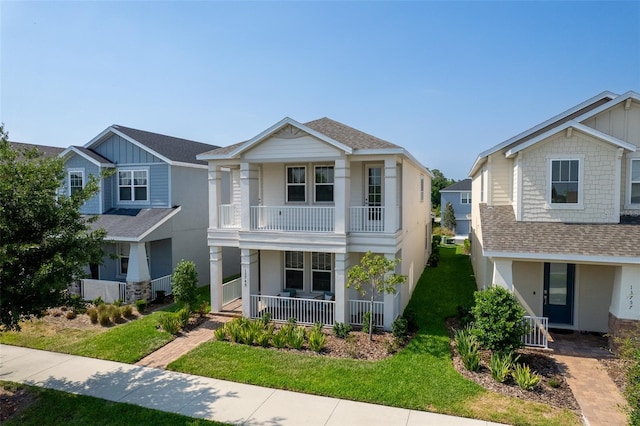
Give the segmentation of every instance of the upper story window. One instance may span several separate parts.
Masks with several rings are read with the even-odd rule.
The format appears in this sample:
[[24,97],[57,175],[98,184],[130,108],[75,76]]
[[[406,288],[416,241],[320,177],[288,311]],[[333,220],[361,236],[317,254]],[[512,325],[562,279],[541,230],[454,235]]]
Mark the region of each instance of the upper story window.
[[81,190],[84,186],[84,171],[80,170],[69,170],[69,195],[72,196],[77,192]]
[[424,175],[420,175],[420,202],[423,202],[424,200],[424,188],[425,184],[424,179]]
[[301,290],[303,289],[304,277],[304,253],[300,251],[285,251],[285,279],[284,288],[293,288]]
[[630,204],[640,204],[640,159],[632,159],[630,166]]
[[315,166],[315,202],[334,202],[334,166]]
[[287,202],[306,202],[306,167],[302,166],[291,166],[287,168]]
[[580,202],[579,197],[580,184],[579,180],[580,174],[580,160],[574,159],[564,159],[562,160],[551,160],[551,185],[550,192],[551,196],[550,201],[553,204],[577,204]]
[[131,202],[144,201],[148,201],[148,170],[122,170],[118,172],[118,177],[119,201]]
[[471,204],[471,192],[463,192],[460,194],[461,200],[461,204]]

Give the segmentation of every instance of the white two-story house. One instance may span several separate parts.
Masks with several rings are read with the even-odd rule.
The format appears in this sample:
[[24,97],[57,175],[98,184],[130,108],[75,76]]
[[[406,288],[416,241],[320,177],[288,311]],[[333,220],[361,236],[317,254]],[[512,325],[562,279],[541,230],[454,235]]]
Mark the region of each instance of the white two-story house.
[[572,108],[481,153],[470,171],[472,179],[472,260],[479,289],[495,284],[513,291],[530,315],[547,317],[551,327],[588,331],[616,333],[640,320],[640,95],[632,91],[621,95],[604,92]]
[[[243,316],[255,318],[268,312],[273,320],[284,321],[292,317],[301,323],[321,322],[327,326],[339,322],[359,324],[368,306],[353,289],[346,289],[347,272],[367,251],[402,260],[396,271],[409,277],[397,293],[378,297],[373,314],[378,325],[388,328],[405,307],[428,258],[430,247],[430,172],[401,147],[327,118],[302,124],[288,117],[246,141],[198,155],[209,163],[209,237],[212,310],[219,311],[223,306],[222,265],[224,247],[238,247],[241,251],[241,294]],[[231,175],[229,203],[222,199],[226,184],[220,177],[227,169]]]
[[[71,146],[59,154],[64,160],[66,180],[63,190],[68,194],[86,185],[91,175],[99,177],[104,170],[111,170],[112,174],[100,182],[100,191],[80,208],[83,215],[98,217],[90,226],[106,230],[105,256],[101,265],[92,265],[88,268],[89,278],[81,282],[82,287],[73,289],[89,299],[99,296],[106,301],[120,299],[130,302],[140,299],[154,299],[156,289],[171,293],[170,274],[181,259],[194,261],[202,285],[208,284],[209,275],[208,249],[206,236],[208,220],[207,185],[207,163],[196,159],[197,154],[217,146],[112,124],[83,146]],[[232,262],[228,270],[231,275],[235,266]]]

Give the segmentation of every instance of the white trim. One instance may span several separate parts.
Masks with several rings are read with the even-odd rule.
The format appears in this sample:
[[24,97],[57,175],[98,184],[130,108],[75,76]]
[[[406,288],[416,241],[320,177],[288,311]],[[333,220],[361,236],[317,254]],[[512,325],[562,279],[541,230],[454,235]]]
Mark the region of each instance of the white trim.
[[99,167],[115,167],[115,164],[108,162],[101,162],[93,158],[82,151],[78,149],[74,146],[70,146],[60,153],[58,157],[65,159],[69,154],[73,153],[85,159],[90,162]]
[[636,183],[640,184],[640,181],[636,182],[632,182],[632,164],[634,161],[638,162],[638,167],[640,167],[640,156],[632,156],[627,159],[627,177],[625,185],[626,187],[626,191],[624,203],[624,209],[640,209],[640,203],[631,203],[631,195],[632,183]]
[[[471,205],[472,203],[472,191],[470,190],[468,191],[460,191],[460,204],[463,205]],[[463,199],[463,195],[468,193],[467,202],[464,202]]]
[[604,111],[613,107],[624,101],[627,101],[631,99],[640,102],[640,94],[633,91],[628,91],[616,97],[610,101],[582,115],[575,118],[576,121],[583,122],[599,114]]
[[[583,198],[584,168],[584,156],[582,155],[575,156],[575,155],[566,154],[564,155],[558,155],[547,158],[547,165],[546,200],[547,204],[546,208],[553,209],[562,209],[569,210],[573,209],[577,210],[584,209]],[[552,188],[553,184],[552,165],[554,161],[578,161],[578,178],[577,203],[552,203]]]
[[83,168],[68,168],[67,171],[68,197],[72,195],[71,174],[72,173],[80,173],[81,175],[81,182],[82,184],[81,189],[84,189],[86,185],[85,174],[85,169]]
[[[151,188],[150,181],[150,171],[149,167],[117,167],[116,176],[117,204],[134,205],[150,205],[151,201],[150,192]],[[131,200],[121,200],[120,195],[120,172],[131,172]],[[146,199],[140,200],[135,199],[135,172],[146,172]]]
[[[316,204],[326,205],[331,204],[332,206],[335,202],[335,164],[325,164],[321,163],[312,165],[313,171],[313,203]],[[332,169],[333,173],[333,180],[330,184],[334,189],[333,194],[333,199],[330,201],[317,201],[317,190],[318,182],[316,182],[316,169],[320,167],[321,168],[328,168]],[[320,183],[321,186],[329,186],[330,183]]]
[[504,258],[543,261],[552,261],[568,263],[593,263],[598,264],[621,265],[627,264],[636,265],[640,265],[640,257],[601,256],[591,255],[563,254],[539,253],[502,252],[483,250],[482,256],[489,258]]
[[[288,204],[292,203],[295,204],[307,204],[307,199],[308,195],[307,192],[307,182],[308,178],[307,169],[307,165],[300,165],[292,164],[290,165],[285,165],[285,203]],[[289,175],[288,170],[291,168],[304,168],[304,183],[289,183],[288,178]],[[290,185],[293,186],[304,186],[304,201],[289,201],[289,192],[288,190]]]
[[549,137],[568,129],[572,128],[618,147],[626,149],[632,152],[636,152],[636,146],[630,143],[606,134],[572,120],[565,123],[540,135],[509,150],[505,154],[505,158],[510,158],[517,153]]

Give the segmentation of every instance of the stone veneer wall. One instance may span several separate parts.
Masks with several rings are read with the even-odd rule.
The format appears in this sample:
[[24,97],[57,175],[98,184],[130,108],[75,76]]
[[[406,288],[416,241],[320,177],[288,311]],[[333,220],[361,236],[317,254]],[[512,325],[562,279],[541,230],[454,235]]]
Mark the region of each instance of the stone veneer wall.
[[151,281],[144,281],[140,282],[126,282],[126,303],[135,303],[136,301],[141,299],[150,302],[151,300]]
[[640,337],[640,320],[620,319],[609,312],[609,331],[608,335],[609,341],[609,346],[615,351],[619,345],[617,342],[618,339],[622,339],[633,336]]

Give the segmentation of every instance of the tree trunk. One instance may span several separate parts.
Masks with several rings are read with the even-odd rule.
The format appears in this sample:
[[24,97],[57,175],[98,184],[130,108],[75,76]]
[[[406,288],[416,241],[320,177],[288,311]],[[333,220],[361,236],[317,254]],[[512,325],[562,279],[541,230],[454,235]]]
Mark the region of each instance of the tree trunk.
[[369,319],[369,341],[373,341],[372,333],[373,329],[374,305],[374,292],[372,292],[372,295],[370,301],[370,307],[369,314],[370,312]]

